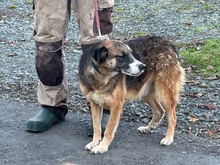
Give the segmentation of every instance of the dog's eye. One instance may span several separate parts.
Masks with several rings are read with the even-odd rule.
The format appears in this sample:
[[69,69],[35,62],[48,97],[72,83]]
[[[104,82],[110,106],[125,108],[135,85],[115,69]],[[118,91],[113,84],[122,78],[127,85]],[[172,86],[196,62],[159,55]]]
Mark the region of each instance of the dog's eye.
[[124,62],[129,61],[129,57],[125,54],[124,54],[120,56],[116,56],[117,60],[121,62]]
[[123,59],[123,56],[117,55],[119,56],[114,56],[118,59]]
[[122,55],[115,56],[118,58],[123,58],[121,59],[127,58],[127,55],[126,54],[122,54]]

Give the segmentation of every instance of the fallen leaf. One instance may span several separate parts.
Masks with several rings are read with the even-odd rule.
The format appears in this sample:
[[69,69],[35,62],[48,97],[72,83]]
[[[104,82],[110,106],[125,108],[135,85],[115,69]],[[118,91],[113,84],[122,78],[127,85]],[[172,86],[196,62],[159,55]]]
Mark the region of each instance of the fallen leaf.
[[205,56],[201,58],[203,59],[202,60],[206,61],[210,61],[210,58]]
[[190,73],[191,72],[196,69],[196,66],[190,66],[186,68],[185,67],[185,71]]
[[218,108],[217,107],[215,104],[203,104],[204,107],[210,110],[214,110]]
[[193,80],[186,80],[185,83],[188,83],[186,84],[191,83],[194,85],[196,85],[200,83],[200,82]]
[[206,77],[202,79],[209,80],[217,80],[219,78],[216,76],[212,76],[214,77]]
[[187,26],[190,26],[194,23],[188,22],[183,23]]
[[187,96],[195,98],[201,98],[199,97],[203,96],[203,94],[199,92],[197,93],[191,93],[184,95]]
[[211,136],[217,133],[219,131],[215,130],[210,130],[205,133],[209,136]]
[[189,121],[191,122],[195,122],[199,120],[199,118],[195,116],[194,117],[190,117]]
[[192,72],[192,67],[190,66],[186,68],[185,67],[185,71],[189,73]]

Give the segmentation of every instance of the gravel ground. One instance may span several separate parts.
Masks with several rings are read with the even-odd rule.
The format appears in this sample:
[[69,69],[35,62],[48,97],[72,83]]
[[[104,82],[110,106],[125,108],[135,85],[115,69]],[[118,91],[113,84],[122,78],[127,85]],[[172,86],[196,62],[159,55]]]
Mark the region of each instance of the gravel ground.
[[[176,1],[172,0],[116,0],[115,11],[113,14],[114,24],[114,32],[111,38],[120,39],[128,39],[141,34],[152,34],[164,36],[174,42],[188,43],[201,42],[208,38],[220,38],[220,5],[219,7],[220,0],[201,1],[197,0],[192,1],[188,0],[180,0]],[[0,52],[1,56],[0,69],[0,98],[16,100],[16,101],[37,104],[36,95],[37,81],[37,77],[34,66],[35,58],[35,54],[34,41],[32,37],[33,21],[33,14],[31,1],[13,0],[8,1],[4,0],[1,2],[0,17]],[[187,80],[184,91],[181,94],[181,100],[177,110],[178,120],[177,131],[214,140],[220,143],[220,83],[218,74],[210,77],[203,77],[187,73]],[[78,111],[78,113],[89,113],[84,98],[79,90],[77,75],[78,62],[80,57],[81,51],[78,41],[78,28],[72,15],[67,39],[65,43],[65,49],[67,65],[67,72],[69,87],[69,102],[70,110]],[[147,106],[143,104],[141,99],[125,104],[122,119],[131,122],[137,122],[148,123],[152,115]],[[162,124],[166,124],[166,119]]]

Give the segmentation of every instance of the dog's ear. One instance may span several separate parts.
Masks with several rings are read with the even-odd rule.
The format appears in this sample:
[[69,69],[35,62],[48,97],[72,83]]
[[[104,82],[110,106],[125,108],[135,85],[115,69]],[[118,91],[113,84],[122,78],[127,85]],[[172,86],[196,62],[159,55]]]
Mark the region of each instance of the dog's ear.
[[95,49],[94,53],[94,57],[95,61],[99,64],[105,61],[105,60],[108,56],[108,50],[105,46],[101,46],[103,47],[100,47],[96,49]]

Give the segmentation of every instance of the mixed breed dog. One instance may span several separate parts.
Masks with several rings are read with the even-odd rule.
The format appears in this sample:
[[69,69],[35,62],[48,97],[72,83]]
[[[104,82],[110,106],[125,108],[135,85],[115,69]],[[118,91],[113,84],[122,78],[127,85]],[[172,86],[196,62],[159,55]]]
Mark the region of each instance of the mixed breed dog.
[[[162,120],[166,111],[168,118],[168,128],[165,136],[160,143],[162,145],[170,145],[174,139],[174,133],[177,120],[176,117],[176,109],[179,99],[179,93],[183,87],[185,75],[184,71],[179,62],[179,55],[175,46],[170,42],[158,36],[147,36],[123,42],[112,40],[99,42],[93,45],[84,52],[80,60],[78,76],[80,84],[80,89],[90,103],[94,130],[93,139],[90,143],[85,146],[85,150],[90,150],[91,153],[100,154],[107,152],[108,148],[114,137],[120,118],[125,101],[133,100],[139,98],[143,99],[150,107],[152,109],[153,117],[148,126],[142,126],[138,128],[138,131],[142,133],[147,133],[153,131]],[[103,137],[101,135],[101,123],[103,108],[110,110],[110,116]]]

